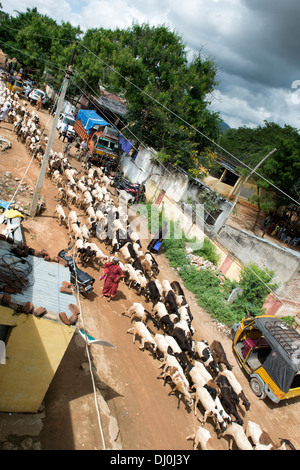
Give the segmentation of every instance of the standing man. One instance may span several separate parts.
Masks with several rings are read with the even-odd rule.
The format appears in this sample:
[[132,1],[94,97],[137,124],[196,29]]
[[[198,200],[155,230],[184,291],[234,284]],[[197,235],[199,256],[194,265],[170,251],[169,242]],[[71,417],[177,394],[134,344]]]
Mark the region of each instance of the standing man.
[[42,105],[42,98],[40,95],[39,97],[36,104],[36,110],[39,111],[41,109]]
[[0,122],[4,121],[7,117],[9,112],[10,112],[11,108],[11,103],[8,101],[6,101],[0,110]]
[[64,152],[65,153],[69,152],[73,142],[74,138],[74,136],[73,135],[69,135],[68,137],[67,135],[67,143],[65,147]]
[[67,137],[68,128],[68,124],[65,123],[61,129],[59,135],[59,139],[62,135],[63,137],[62,141],[64,142],[66,137]]

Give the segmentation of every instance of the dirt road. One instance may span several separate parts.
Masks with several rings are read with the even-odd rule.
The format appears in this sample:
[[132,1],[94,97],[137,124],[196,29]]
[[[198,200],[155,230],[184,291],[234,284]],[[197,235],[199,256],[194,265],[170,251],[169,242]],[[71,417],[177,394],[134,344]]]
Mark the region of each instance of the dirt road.
[[[126,332],[131,326],[130,319],[122,314],[135,301],[142,301],[147,308],[143,298],[137,295],[122,282],[116,298],[110,303],[100,296],[103,283],[97,279],[102,272],[88,266],[87,271],[96,278],[94,293],[89,300],[80,296],[81,313],[79,323],[92,336],[109,340],[117,347],[112,349],[96,345],[90,347],[98,386],[105,399],[98,418],[90,372],[82,366],[88,363],[83,342],[75,335],[65,355],[45,397],[45,414],[43,429],[39,437],[43,450],[93,450],[113,447],[125,450],[192,450],[194,444],[185,437],[194,432],[199,423],[192,410],[181,402],[179,410],[177,395],[169,394],[171,387],[158,378],[160,362],[147,351],[141,351],[139,341],[133,344],[132,335]],[[195,340],[205,339],[210,343],[215,339],[221,341],[235,373],[251,403],[251,409],[246,413],[240,408],[240,413],[246,426],[248,419],[257,422],[271,436],[275,444],[279,444],[279,438],[289,438],[296,448],[300,448],[299,420],[300,400],[296,399],[275,405],[268,401],[260,401],[251,392],[248,381],[240,369],[232,353],[230,338],[196,302],[192,294],[185,293],[194,317]],[[46,250],[55,257],[60,250],[66,247],[69,241],[66,227],[60,226],[53,215],[56,204],[55,198],[57,190],[54,184],[47,178],[44,183],[42,193],[46,201],[46,211],[39,217],[26,219],[23,223],[23,231],[26,243],[31,247]],[[5,172],[10,171],[13,178],[22,178],[31,159],[23,144],[16,140],[11,124],[4,123],[0,133],[12,142],[12,149],[0,154],[0,176],[3,180]],[[175,269],[169,267],[164,255],[160,253],[157,257],[160,269],[159,279],[180,280]],[[209,419],[205,427],[210,430],[212,438],[209,444],[211,449],[223,450],[228,449],[228,438],[217,439]],[[34,188],[39,172],[38,164],[34,160],[25,178],[26,186]],[[114,443],[111,442],[112,430],[108,427],[112,424],[107,418],[109,413],[116,418],[119,433]],[[47,124],[48,136],[53,120],[45,109],[38,112],[42,125]],[[56,138],[53,148],[58,151],[62,151],[63,143]],[[71,164],[81,168],[74,158],[70,157]],[[81,219],[85,218],[83,212],[75,208]],[[153,325],[148,324],[153,333],[157,332]],[[104,442],[102,438],[102,429],[104,433]],[[23,196],[19,194],[20,203]]]

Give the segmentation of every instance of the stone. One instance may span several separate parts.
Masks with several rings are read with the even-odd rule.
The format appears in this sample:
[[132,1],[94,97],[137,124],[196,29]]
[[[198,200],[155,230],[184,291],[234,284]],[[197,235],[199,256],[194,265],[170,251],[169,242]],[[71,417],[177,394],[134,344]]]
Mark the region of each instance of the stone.
[[34,308],[33,313],[35,316],[40,317],[44,316],[47,312],[47,309],[44,307],[37,307],[39,308]]
[[63,323],[67,325],[70,325],[70,322],[65,312],[60,312],[59,315],[60,318]]
[[70,295],[74,294],[73,293],[73,290],[65,287],[63,285],[60,289],[60,292],[63,293]]
[[69,304],[69,306],[68,306],[72,313],[78,315],[80,314],[80,311],[78,307],[74,304]]

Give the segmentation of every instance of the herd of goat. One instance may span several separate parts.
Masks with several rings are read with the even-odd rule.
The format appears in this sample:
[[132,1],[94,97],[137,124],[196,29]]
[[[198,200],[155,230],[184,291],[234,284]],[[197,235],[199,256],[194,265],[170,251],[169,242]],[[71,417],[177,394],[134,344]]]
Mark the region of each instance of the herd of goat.
[[[51,151],[48,167],[48,175],[56,185],[58,202],[54,214],[58,219],[60,224],[65,224],[74,247],[76,257],[85,266],[90,262],[98,269],[114,255],[124,260],[119,262],[124,274],[124,282],[148,303],[152,302],[152,308],[146,309],[142,302],[136,302],[122,314],[130,317],[132,325],[126,332],[133,334],[133,343],[138,336],[141,344],[140,349],[149,349],[160,362],[160,377],[171,384],[171,393],[177,392],[179,399],[184,401],[186,406],[194,412],[201,424],[187,439],[193,439],[193,448],[206,450],[212,437],[210,432],[204,425],[207,419],[211,418],[217,437],[230,436],[230,445],[234,439],[238,449],[244,450],[281,449],[294,448],[287,439],[281,439],[281,445],[275,446],[269,436],[255,423],[248,420],[245,430],[240,408],[244,412],[249,410],[250,404],[233,372],[221,343],[215,340],[210,346],[206,340],[194,341],[193,317],[181,285],[176,281],[158,280],[159,268],[155,259],[149,251],[143,252],[142,246],[138,233],[131,228],[127,213],[122,204],[115,205],[110,178],[105,175],[99,167],[92,166],[88,163],[82,163],[82,170],[77,170],[63,154]],[[21,106],[17,97],[11,96],[13,107],[8,119],[13,125],[13,130],[40,165],[47,140],[40,128],[39,119],[35,112],[28,113],[25,104]],[[93,242],[94,237],[104,245],[109,255],[105,254],[98,244]],[[147,325],[151,321],[158,331],[153,335]],[[9,99],[10,91],[3,94],[5,99]],[[199,416],[199,403],[203,413]],[[77,209],[81,211],[81,216],[77,215]]]

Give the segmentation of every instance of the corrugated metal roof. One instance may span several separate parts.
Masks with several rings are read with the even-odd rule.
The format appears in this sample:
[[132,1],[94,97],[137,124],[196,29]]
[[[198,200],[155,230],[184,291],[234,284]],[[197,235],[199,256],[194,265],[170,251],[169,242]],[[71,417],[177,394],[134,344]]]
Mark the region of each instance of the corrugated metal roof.
[[[23,288],[21,293],[15,294],[11,294],[12,303],[23,304],[30,301],[36,307],[45,307],[52,319],[59,319],[58,314],[64,311],[69,318],[72,314],[68,306],[70,303],[77,304],[76,298],[72,293],[71,295],[59,292],[63,281],[70,282],[70,275],[69,268],[63,266],[57,263],[46,261],[42,258],[29,255],[24,259],[25,263],[20,262],[20,258],[14,256],[11,252],[12,245],[6,242],[0,242],[0,272],[1,278],[12,275],[10,269],[16,267],[20,276],[27,280],[27,287]],[[2,286],[0,284],[0,290],[3,294]]]

